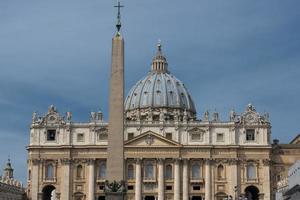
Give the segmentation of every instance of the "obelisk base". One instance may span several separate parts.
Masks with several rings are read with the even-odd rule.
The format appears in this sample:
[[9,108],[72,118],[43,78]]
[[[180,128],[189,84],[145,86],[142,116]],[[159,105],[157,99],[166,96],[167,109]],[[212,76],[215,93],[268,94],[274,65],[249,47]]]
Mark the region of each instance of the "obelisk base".
[[105,198],[106,196],[106,200],[124,200],[125,194],[123,193],[106,193]]
[[105,183],[105,191],[104,189],[106,200],[124,200],[124,198],[126,194],[126,186],[125,181],[118,181],[120,182],[115,181],[111,182],[107,181]]

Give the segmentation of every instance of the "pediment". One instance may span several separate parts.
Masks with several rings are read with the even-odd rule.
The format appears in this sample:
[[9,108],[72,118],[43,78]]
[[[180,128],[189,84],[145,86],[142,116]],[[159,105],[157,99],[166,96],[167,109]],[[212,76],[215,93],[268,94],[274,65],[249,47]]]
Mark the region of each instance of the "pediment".
[[179,147],[182,145],[174,141],[167,139],[164,137],[158,134],[151,131],[149,131],[139,135],[134,138],[130,140],[125,142],[125,146],[129,146],[146,147]]

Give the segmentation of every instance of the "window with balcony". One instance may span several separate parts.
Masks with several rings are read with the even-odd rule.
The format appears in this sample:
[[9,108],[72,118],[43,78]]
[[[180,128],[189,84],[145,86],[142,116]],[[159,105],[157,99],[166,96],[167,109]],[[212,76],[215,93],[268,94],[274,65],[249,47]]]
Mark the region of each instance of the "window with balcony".
[[148,162],[145,166],[145,178],[148,179],[154,179],[154,169],[153,164],[149,162],[149,164]]
[[200,167],[199,163],[196,163],[192,164],[192,169],[191,167],[192,171],[192,179],[196,180],[200,179]]
[[166,167],[166,171],[165,176],[167,180],[171,180],[172,178],[172,165],[170,164],[169,163]]
[[254,164],[254,163],[249,162],[247,165],[247,179],[250,180],[255,180],[256,178],[256,168]]
[[130,180],[134,179],[134,168],[132,164],[130,164],[129,166],[128,164],[127,174],[127,178]]
[[106,179],[106,163],[102,162],[99,164],[99,171],[98,175],[99,179],[104,180]]
[[50,163],[46,165],[45,176],[46,180],[52,180],[54,177],[54,167],[52,163]]

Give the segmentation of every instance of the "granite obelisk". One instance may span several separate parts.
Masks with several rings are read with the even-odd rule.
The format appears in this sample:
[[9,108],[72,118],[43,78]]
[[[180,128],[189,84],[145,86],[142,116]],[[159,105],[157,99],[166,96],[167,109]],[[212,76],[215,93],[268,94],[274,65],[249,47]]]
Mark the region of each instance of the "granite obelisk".
[[106,195],[106,199],[111,200],[123,200],[125,191],[124,174],[124,150],[123,146],[124,142],[124,78],[124,40],[120,33],[121,24],[120,17],[120,8],[122,7],[119,2],[117,6],[118,10],[118,20],[116,25],[117,31],[115,35],[112,40],[112,53],[111,68],[110,85],[109,108],[108,140],[107,157],[107,180],[105,189]]

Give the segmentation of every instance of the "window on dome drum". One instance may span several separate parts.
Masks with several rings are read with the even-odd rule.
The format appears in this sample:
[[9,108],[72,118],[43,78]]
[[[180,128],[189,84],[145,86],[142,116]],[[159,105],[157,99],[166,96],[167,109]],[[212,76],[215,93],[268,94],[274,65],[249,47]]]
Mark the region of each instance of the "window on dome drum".
[[82,179],[83,177],[83,169],[82,165],[78,165],[76,171],[76,178],[78,179]]
[[47,130],[47,141],[55,141],[56,139],[56,130],[54,129],[49,129],[51,130]]
[[246,141],[255,141],[255,130],[253,129],[247,129],[246,132]]
[[82,133],[78,133],[77,136],[77,142],[84,142],[84,134]]
[[101,162],[99,165],[99,169],[98,178],[102,180],[105,180],[106,176],[106,163],[105,162]]
[[134,168],[132,164],[130,164],[129,166],[128,164],[127,174],[127,178],[130,180],[134,179]]
[[216,138],[217,142],[224,142],[224,133],[217,133],[217,140]]
[[153,164],[149,162],[149,163],[146,164],[145,169],[145,178],[148,179],[154,179],[154,173]]
[[256,168],[254,164],[254,163],[249,162],[247,165],[247,179],[250,180],[255,180],[256,178]]
[[166,133],[166,139],[171,140],[172,140],[172,133]]
[[46,167],[45,176],[46,180],[50,180],[54,178],[54,168],[52,163],[50,163],[46,165]]
[[192,166],[192,179],[196,180],[200,179],[200,167],[199,163],[194,163]]
[[128,133],[128,140],[130,140],[134,138],[134,133]]
[[170,164],[169,163],[166,167],[166,172],[165,177],[167,180],[171,180],[172,178],[172,165]]

